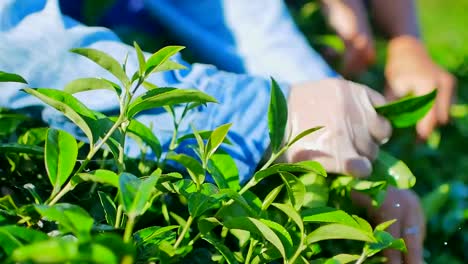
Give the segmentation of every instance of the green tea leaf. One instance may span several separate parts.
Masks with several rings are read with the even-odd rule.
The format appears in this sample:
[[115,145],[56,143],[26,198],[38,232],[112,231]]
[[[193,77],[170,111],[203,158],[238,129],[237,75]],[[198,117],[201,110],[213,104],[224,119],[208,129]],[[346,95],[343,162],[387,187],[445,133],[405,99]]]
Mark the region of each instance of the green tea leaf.
[[102,263],[117,264],[118,260],[111,250],[102,245],[93,243],[89,244],[81,245],[79,241],[74,240],[56,239],[52,239],[50,240],[42,241],[19,248],[14,251],[12,255],[12,260],[19,263],[30,263],[28,262],[37,263]]
[[348,225],[338,224],[328,224],[319,227],[310,233],[306,238],[307,244],[310,244],[325,240],[338,239],[356,240],[370,242],[374,242],[376,241],[372,233],[365,232],[360,229]]
[[224,140],[225,139],[230,128],[232,124],[228,123],[220,126],[218,128],[214,129],[210,136],[210,137],[206,145],[205,151],[207,160],[213,155]]
[[185,154],[171,154],[167,156],[167,160],[172,160],[177,162],[184,166],[187,170],[190,176],[194,182],[198,185],[202,184],[204,182],[205,178],[205,172],[201,164],[195,159]]
[[100,66],[105,69],[113,75],[124,85],[131,83],[127,76],[125,72],[119,62],[109,55],[101,51],[95,49],[87,48],[76,48],[71,50],[71,52],[84,56],[91,60]]
[[[207,140],[210,138],[213,131],[209,130],[204,130],[200,131],[197,131],[197,132],[202,139]],[[185,135],[177,139],[177,141],[179,144],[184,141],[189,139],[193,139],[195,138],[195,134],[193,133],[188,133],[190,134],[185,134]],[[224,138],[222,143],[230,145],[232,145],[232,143],[228,138]]]
[[0,144],[0,153],[10,153],[8,152],[15,153],[23,153],[37,155],[44,155],[44,148],[38,146],[30,145],[26,145],[15,143],[4,143]]
[[104,192],[98,191],[98,195],[100,200],[101,205],[103,209],[106,221],[110,226],[115,226],[116,214],[117,216],[116,206],[112,199],[108,194]]
[[9,225],[5,226],[0,226],[0,247],[4,250],[7,255],[11,255],[16,248],[24,246],[24,244],[28,243],[32,243],[45,240],[49,239],[46,234],[36,230],[24,227],[13,225]]
[[382,223],[381,223],[375,227],[375,230],[382,231],[386,230],[386,229],[398,220],[394,219],[391,219],[393,220],[386,221]]
[[86,135],[90,142],[94,142],[94,138],[93,133],[89,125],[86,120],[96,120],[94,113],[78,100],[71,95],[65,92],[53,89],[40,88],[36,89],[26,88],[22,90],[36,97],[61,112],[83,131],[85,135]]
[[284,137],[288,114],[287,102],[279,86],[273,78],[271,81],[271,94],[269,107],[268,112],[268,120],[270,140],[271,141],[270,145],[273,153],[278,152],[281,146]]
[[289,146],[291,146],[298,141],[306,136],[307,136],[323,128],[323,126],[319,126],[317,127],[311,128],[303,131],[293,138],[291,141],[286,144]]
[[165,71],[176,70],[187,69],[187,67],[183,65],[173,61],[169,60],[166,61],[157,67],[157,69],[151,72],[160,72]]
[[159,159],[162,153],[162,149],[160,141],[158,139],[153,131],[142,123],[136,120],[137,119],[132,119],[129,124],[127,128],[127,132],[136,136],[140,138],[146,144],[150,147],[157,159],[158,158]]
[[287,172],[293,172],[302,173],[313,172],[326,177],[326,172],[322,166],[318,162],[312,161],[304,161],[300,162],[291,164],[283,163],[276,164],[263,170],[256,172],[253,177],[257,183],[270,176],[284,171]]
[[157,181],[157,177],[153,176],[150,176],[144,179],[140,179],[133,175],[129,173],[122,173],[119,177],[119,182],[120,198],[124,208],[124,211],[131,217],[135,217],[143,214],[146,208],[146,205],[149,201]]
[[139,74],[140,76],[144,76],[145,75],[146,63],[145,57],[139,45],[134,41],[133,43],[135,48],[139,64]]
[[267,210],[270,205],[272,204],[283,188],[284,186],[284,184],[282,184],[276,187],[272,190],[267,195],[263,201],[261,209],[263,211]]
[[107,184],[117,188],[119,187],[119,176],[115,173],[112,171],[101,169],[100,169],[87,173],[80,173],[75,176],[71,179],[73,186],[75,186],[80,183],[84,181],[90,181],[98,183]]
[[431,108],[434,103],[437,93],[437,89],[434,89],[433,91],[427,94],[421,96],[415,97],[409,97],[381,106],[375,107],[375,110],[381,115],[387,118],[391,122],[394,127],[406,127],[411,126],[415,124],[426,115],[426,114]]
[[239,178],[239,173],[235,162],[233,158],[227,153],[221,149],[218,149],[218,151],[212,155],[208,162],[208,171],[219,188],[222,189],[228,188],[236,191],[240,189]]
[[27,82],[24,78],[19,75],[11,73],[7,73],[7,72],[0,71],[0,82],[14,82],[27,84]]
[[285,251],[287,258],[291,258],[293,251],[293,241],[290,234],[288,232],[283,226],[276,222],[266,219],[260,219],[260,221],[266,225],[274,231],[281,241],[282,244],[285,250]]
[[197,192],[194,192],[189,195],[188,203],[188,207],[190,215],[194,218],[195,218],[201,215],[208,210],[216,206],[220,199],[216,199],[209,195]]
[[147,91],[147,92],[142,95],[134,99],[130,104],[128,108],[127,114],[130,119],[137,114],[142,111],[156,108],[160,107],[184,103],[197,102],[204,103],[213,102],[217,102],[214,98],[200,91],[191,89],[160,88]]
[[41,205],[36,205],[35,207],[38,212],[49,221],[56,221],[59,225],[59,227],[62,233],[66,233],[71,232],[81,239],[86,240],[90,238],[90,232],[94,222],[93,218],[82,208],[76,205],[63,203],[51,206]]
[[121,87],[114,83],[108,80],[101,78],[81,78],[73,81],[69,83],[65,86],[63,90],[68,93],[72,94],[86,91],[103,89],[113,91],[117,93],[119,96],[121,93]]
[[45,160],[46,170],[50,181],[54,189],[53,194],[57,193],[73,171],[76,161],[78,153],[78,148],[77,143],[74,137],[66,132],[61,130],[49,129],[47,135],[45,146]]
[[327,182],[326,183],[326,178],[322,176],[312,172],[313,173],[307,173],[299,177],[302,183],[303,183],[306,189],[306,194],[305,192],[303,207],[311,208],[320,207],[326,206],[329,196],[329,190]]
[[180,46],[166,46],[155,53],[147,60],[146,67],[145,71],[146,75],[156,72],[164,70],[167,68],[167,64],[165,67],[160,67],[173,56],[186,47]]
[[374,163],[373,174],[372,172],[371,178],[378,179],[384,179],[389,183],[399,188],[407,189],[413,187],[416,182],[416,178],[406,164],[402,161],[397,159],[388,153],[380,150],[376,160]]
[[293,206],[296,210],[300,210],[303,204],[306,191],[304,184],[294,175],[288,172],[281,172],[279,173],[286,187],[286,188],[288,195],[289,200]]
[[407,252],[406,247],[404,242],[403,239],[396,239],[390,234],[384,231],[377,230],[373,233],[377,241],[372,243],[366,243],[364,247],[364,251],[367,256],[370,257],[385,249],[395,249],[403,252]]
[[45,142],[48,128],[46,127],[37,127],[39,128],[34,128],[30,129],[18,138],[18,143],[22,144],[31,145],[36,145]]
[[171,226],[166,226],[162,227],[158,226],[146,227],[148,228],[141,229],[134,234],[134,235],[140,243],[145,243],[150,241],[156,238],[158,238],[164,235],[167,235],[168,232],[173,230],[180,227],[178,226],[180,225],[169,225]]
[[337,223],[360,229],[360,226],[353,217],[348,214],[344,211],[329,207],[320,207],[318,208],[313,208],[305,210],[301,213],[303,221],[307,223],[307,222],[326,223]]
[[273,230],[260,220],[255,218],[247,217],[233,217],[224,222],[225,226],[230,229],[239,229],[248,231],[266,239],[268,241],[279,251],[282,256],[286,259],[286,252],[281,240]]
[[302,219],[297,210],[294,209],[291,205],[287,204],[273,203],[272,205],[281,211],[287,216],[298,226],[301,233],[302,235],[304,232],[304,224]]
[[211,235],[206,234],[202,236],[202,240],[203,239],[215,247],[222,255],[228,264],[236,264],[238,263],[234,255],[231,250],[220,241]]

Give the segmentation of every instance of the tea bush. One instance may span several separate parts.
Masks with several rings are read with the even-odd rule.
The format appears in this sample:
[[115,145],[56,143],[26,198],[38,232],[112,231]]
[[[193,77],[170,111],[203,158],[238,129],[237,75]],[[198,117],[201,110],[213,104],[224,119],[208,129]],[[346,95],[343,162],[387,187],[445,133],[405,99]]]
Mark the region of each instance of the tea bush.
[[[247,183],[241,186],[234,161],[223,149],[223,144],[231,144],[228,135],[230,124],[220,126],[212,131],[197,131],[194,127],[191,135],[178,135],[177,126],[193,108],[216,102],[214,98],[198,90],[158,87],[148,82],[147,77],[155,72],[185,68],[169,59],[183,47],[168,46],[145,58],[139,46],[134,43],[140,68],[128,77],[125,65],[99,50],[78,48],[71,51],[93,61],[116,77],[120,84],[101,78],[84,78],[73,81],[60,90],[41,88],[23,88],[24,92],[34,96],[59,111],[79,128],[87,140],[80,141],[66,131],[50,128],[29,114],[28,109],[11,110],[2,109],[0,119],[2,123],[0,164],[2,179],[2,196],[0,200],[0,259],[7,263],[85,263],[202,263],[266,263],[276,261],[287,263],[362,263],[387,247],[406,251],[403,240],[394,238],[384,230],[395,221],[384,222],[372,228],[366,220],[352,213],[352,208],[338,206],[349,201],[349,191],[354,190],[372,195],[376,204],[380,203],[389,184],[405,189],[414,185],[415,179],[405,164],[384,152],[379,153],[373,176],[365,180],[359,180],[345,175],[329,177],[320,164],[310,161],[288,164],[275,162],[291,145],[320,128],[312,128],[284,141],[287,112],[286,99],[272,78],[268,119],[272,154]],[[411,126],[426,113],[434,101],[435,91],[425,96],[410,98],[377,108],[378,112],[384,115],[396,126]],[[134,118],[141,111],[163,107],[174,119],[174,132],[168,153],[164,155],[158,139],[149,128]],[[87,107],[72,94],[97,89],[113,90],[119,100],[120,107],[118,116],[108,116]],[[357,241],[354,246],[333,256],[319,255],[321,242],[337,239]],[[124,151],[128,136],[141,143],[143,155],[137,159],[128,157]],[[192,139],[195,157],[176,152],[177,146],[188,139]],[[0,82],[27,82],[21,76],[0,71]],[[167,161],[178,163],[183,169],[177,172]],[[145,158],[146,151],[151,151],[157,158],[150,160]],[[174,116],[176,108],[183,108],[181,118]],[[137,95],[138,89],[147,89],[141,95]],[[213,178],[207,182],[207,175]]]

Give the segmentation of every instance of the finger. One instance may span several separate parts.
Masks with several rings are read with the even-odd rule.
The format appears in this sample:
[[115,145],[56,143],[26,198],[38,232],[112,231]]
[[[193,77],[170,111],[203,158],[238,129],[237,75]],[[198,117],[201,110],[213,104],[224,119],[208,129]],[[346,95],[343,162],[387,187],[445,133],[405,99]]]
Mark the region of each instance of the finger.
[[444,72],[440,78],[439,82],[438,93],[436,100],[436,105],[437,119],[440,124],[446,124],[449,119],[449,113],[451,104],[454,99],[454,93],[456,84],[456,80],[453,76],[449,74]]
[[379,147],[368,132],[366,127],[366,131],[355,131],[355,137],[353,140],[354,147],[355,147],[358,154],[367,158],[372,161],[376,159],[379,149]]
[[426,114],[426,115],[423,119],[419,121],[416,127],[417,134],[420,139],[425,140],[428,138],[436,126],[437,124],[436,111],[434,107]]
[[[368,122],[370,135],[374,138],[374,140],[380,143],[386,142],[390,138],[392,131],[391,125],[388,120],[383,117],[379,115],[372,109],[368,109],[366,112],[366,117]],[[367,95],[371,102],[372,106],[384,105],[386,102],[385,98],[379,93],[371,89],[365,88]]]
[[318,162],[324,167],[327,172],[331,173],[335,173],[348,174],[357,177],[365,177],[369,176],[372,170],[372,165],[368,158],[358,155],[354,150],[354,153],[350,155],[341,156],[341,150],[337,150],[338,154],[332,154],[324,151],[316,150],[309,150],[305,149],[296,152],[292,158],[292,162],[297,162],[307,160],[313,160]]

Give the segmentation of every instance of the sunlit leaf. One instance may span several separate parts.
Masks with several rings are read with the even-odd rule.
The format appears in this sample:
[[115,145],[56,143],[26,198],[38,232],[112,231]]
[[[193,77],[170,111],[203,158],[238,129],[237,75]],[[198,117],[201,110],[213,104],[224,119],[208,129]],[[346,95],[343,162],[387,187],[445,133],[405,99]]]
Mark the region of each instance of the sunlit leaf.
[[271,81],[271,89],[270,102],[268,112],[268,120],[270,139],[270,144],[273,154],[280,150],[279,149],[282,143],[285,134],[285,130],[287,121],[288,112],[286,99],[279,86],[273,78]]
[[7,72],[0,71],[0,82],[14,82],[27,84],[27,82],[24,78],[19,75],[11,73],[7,73]]
[[308,235],[306,239],[308,245],[310,244],[325,240],[338,239],[354,240],[370,242],[374,242],[376,241],[372,234],[365,232],[358,228],[353,227],[348,225],[338,224],[328,224],[319,227],[310,233]]
[[281,184],[269,192],[265,198],[262,203],[262,211],[264,211],[272,204],[279,194],[283,188],[285,184]]
[[76,161],[78,153],[78,148],[77,143],[74,137],[66,132],[61,130],[49,129],[47,135],[45,146],[45,159],[46,170],[50,181],[54,189],[53,194],[57,193],[73,171]]
[[130,83],[130,81],[127,76],[120,63],[113,58],[109,55],[104,52],[95,49],[87,48],[75,48],[70,51],[88,58],[93,61],[100,66],[108,71],[118,79],[122,84],[126,85]]
[[39,88],[37,89],[25,88],[24,91],[38,98],[47,104],[53,107],[64,114],[68,118],[84,132],[90,142],[94,142],[94,138],[93,133],[89,125],[86,120],[96,120],[96,117],[93,112],[89,109],[82,103],[71,95],[65,92],[53,89]]
[[64,91],[72,94],[86,91],[95,90],[99,90],[103,89],[113,91],[120,95],[121,91],[121,88],[116,84],[108,80],[100,78],[81,78],[73,81],[69,83],[64,87]]
[[281,172],[279,173],[286,187],[286,188],[288,195],[289,200],[293,206],[296,210],[300,210],[303,204],[306,191],[304,184],[294,175],[288,172]]
[[184,48],[183,46],[167,46],[159,50],[148,58],[145,71],[146,75],[151,74],[149,73],[165,70],[167,69],[167,65],[165,66],[164,67],[164,63]]
[[235,191],[240,190],[239,177],[239,173],[235,162],[233,158],[227,153],[221,149],[218,149],[218,151],[212,155],[208,162],[208,170],[212,177],[215,182],[220,189],[229,188]]
[[113,171],[101,169],[97,169],[99,170],[91,171],[93,172],[80,173],[75,176],[71,179],[73,186],[75,186],[80,183],[84,181],[89,181],[103,184],[107,184],[117,188],[119,187],[119,176],[115,173]]
[[158,177],[150,176],[144,179],[140,179],[133,175],[129,173],[122,173],[119,177],[119,181],[120,199],[122,202],[125,212],[131,217],[142,215],[145,211],[147,202],[149,202]]
[[371,178],[378,179],[384,179],[389,183],[399,188],[407,189],[413,187],[416,182],[416,178],[406,164],[402,161],[397,159],[388,153],[380,150],[377,158],[374,164],[374,170]]
[[225,139],[230,128],[232,124],[228,123],[220,126],[213,130],[208,141],[206,145],[205,154],[206,152],[206,158],[208,159],[213,155],[224,140]]
[[427,94],[421,96],[415,97],[410,97],[404,98],[398,101],[394,102],[381,106],[375,108],[377,112],[381,115],[385,117],[391,122],[394,127],[406,127],[411,126],[415,124],[426,115],[426,114],[431,108],[434,103],[437,93],[437,89],[434,89],[433,91]]
[[307,136],[323,128],[323,126],[319,126],[317,127],[311,128],[303,131],[296,136],[289,142],[288,141],[288,146],[291,146],[298,141],[306,136]]
[[160,142],[153,131],[142,123],[136,120],[137,119],[132,119],[129,124],[127,128],[127,133],[129,133],[137,136],[138,137],[146,144],[150,147],[156,157],[158,158],[161,156],[162,152],[162,147]]
[[146,62],[145,57],[140,47],[137,43],[138,42],[133,42],[137,56],[139,64],[139,74],[140,76],[144,76],[146,67]]
[[144,94],[136,98],[132,101],[128,107],[127,115],[130,119],[137,114],[142,111],[156,108],[164,106],[174,105],[178,104],[194,102],[206,103],[211,102],[217,102],[214,98],[200,91],[191,89],[160,88],[156,89],[150,90]]
[[193,181],[199,185],[204,182],[205,176],[205,172],[201,164],[195,159],[187,155],[183,154],[172,154],[167,156],[167,159],[175,161],[179,163],[185,167]]

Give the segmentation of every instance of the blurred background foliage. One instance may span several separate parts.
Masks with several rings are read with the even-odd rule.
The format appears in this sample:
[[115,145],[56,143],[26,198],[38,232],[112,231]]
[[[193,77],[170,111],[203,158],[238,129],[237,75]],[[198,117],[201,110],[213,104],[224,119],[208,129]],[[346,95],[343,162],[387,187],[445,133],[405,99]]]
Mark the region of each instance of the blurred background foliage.
[[[450,124],[435,131],[427,143],[417,143],[413,129],[398,129],[390,141],[383,147],[406,162],[416,175],[418,180],[414,190],[421,196],[428,220],[428,227],[425,245],[425,258],[427,263],[435,264],[442,263],[459,264],[468,262],[468,231],[466,227],[468,216],[468,73],[468,32],[465,28],[468,24],[468,17],[465,13],[468,8],[468,0],[418,0],[420,22],[423,38],[431,55],[436,61],[458,78],[458,100],[452,109],[452,120]],[[292,15],[312,46],[321,51],[328,45],[339,51],[343,46],[327,25],[320,11],[320,7],[317,0],[287,0]],[[152,51],[170,44],[177,44],[177,41],[162,29],[158,29],[158,35],[152,35],[138,29],[126,26],[120,26],[112,28],[125,42],[132,43],[135,39],[145,50]],[[382,90],[385,84],[383,73],[385,63],[386,45],[385,40],[376,32],[377,38],[378,62],[367,72],[355,80],[364,83],[377,90]],[[84,0],[85,22],[89,25],[96,25],[116,0]],[[183,55],[189,61],[196,60],[188,48]],[[339,65],[336,60],[332,65]]]

